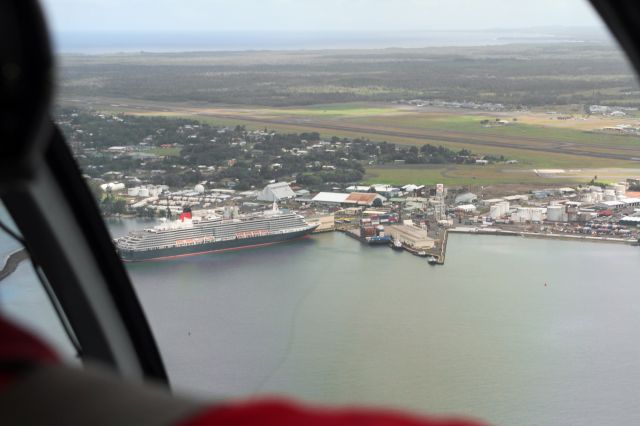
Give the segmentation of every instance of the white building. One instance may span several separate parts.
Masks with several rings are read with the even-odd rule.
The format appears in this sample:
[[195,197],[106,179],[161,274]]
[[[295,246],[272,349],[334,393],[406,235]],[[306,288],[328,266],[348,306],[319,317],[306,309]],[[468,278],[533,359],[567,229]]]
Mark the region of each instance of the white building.
[[425,187],[426,186],[422,185],[409,184],[402,187],[402,190],[407,193],[414,193],[423,191]]
[[353,192],[368,192],[371,187],[369,186],[353,185],[346,188],[346,191],[350,193]]
[[114,192],[121,191],[125,189],[125,185],[123,183],[113,182],[112,182],[100,185],[100,188],[105,192]]
[[329,204],[341,204],[345,202],[349,195],[348,193],[321,192],[314,196],[312,200],[314,203]]
[[267,185],[258,196],[257,199],[260,201],[269,201],[267,202],[280,201],[286,199],[291,199],[296,197],[296,195],[291,188],[288,183],[284,182],[278,182],[271,184]]
[[466,213],[470,213],[475,212],[476,208],[473,204],[463,204],[455,207],[455,210],[461,212]]

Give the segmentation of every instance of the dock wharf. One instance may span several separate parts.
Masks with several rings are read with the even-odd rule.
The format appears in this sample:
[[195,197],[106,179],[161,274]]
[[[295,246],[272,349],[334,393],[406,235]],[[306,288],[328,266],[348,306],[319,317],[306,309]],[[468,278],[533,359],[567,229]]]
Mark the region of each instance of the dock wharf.
[[[417,256],[424,257],[432,256],[437,260],[433,263],[440,266],[445,264],[449,233],[460,234],[501,236],[552,239],[572,241],[600,242],[633,245],[639,245],[638,240],[626,238],[601,237],[586,235],[581,235],[535,232],[495,228],[465,227],[458,227],[434,229],[429,236],[425,230],[414,226],[397,224],[387,226],[384,231],[392,237],[394,241],[401,241],[403,249]],[[343,232],[351,238],[361,241],[359,228],[343,226],[336,226],[335,230]]]
[[637,240],[626,238],[600,237],[587,235],[564,234],[536,232],[503,230],[498,228],[485,228],[463,227],[456,227],[448,230],[448,232],[455,233],[460,233],[478,235],[518,236],[532,238],[554,239],[572,241],[589,241],[594,242],[617,243],[632,245]]

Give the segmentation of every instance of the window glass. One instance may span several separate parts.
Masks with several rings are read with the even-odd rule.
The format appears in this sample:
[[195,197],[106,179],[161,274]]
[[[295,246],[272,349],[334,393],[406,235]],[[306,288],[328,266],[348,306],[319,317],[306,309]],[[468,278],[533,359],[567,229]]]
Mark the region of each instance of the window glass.
[[[0,229],[0,257],[2,261],[2,268],[0,272],[0,314],[30,331],[53,347],[59,356],[74,363],[76,352],[68,337],[40,279],[21,243],[12,238],[5,232]],[[0,201],[0,221],[15,233],[20,234],[4,206]],[[42,279],[46,280],[43,274]]]
[[133,9],[116,2],[46,0],[45,4],[56,43],[59,93],[52,114],[63,131],[102,212],[149,319],[174,387],[208,396],[242,397],[277,393],[319,403],[384,405],[421,412],[466,414],[500,424],[633,423],[640,415],[636,400],[638,307],[638,225],[640,221],[640,94],[633,69],[587,2],[335,1],[139,2]]

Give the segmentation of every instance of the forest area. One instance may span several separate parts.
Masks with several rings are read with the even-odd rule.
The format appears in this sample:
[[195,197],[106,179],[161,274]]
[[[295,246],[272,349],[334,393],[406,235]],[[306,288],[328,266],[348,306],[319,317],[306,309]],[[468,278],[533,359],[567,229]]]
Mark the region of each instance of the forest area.
[[500,103],[514,108],[571,104],[609,104],[640,107],[640,94],[634,75],[622,53],[615,45],[604,43],[559,43],[555,44],[472,47],[447,47],[411,49],[288,51],[202,52],[186,53],[130,53],[102,55],[62,55],[59,59],[59,93],[63,96],[109,97],[174,102],[189,102],[236,105],[287,106],[366,101],[394,101],[413,98]]

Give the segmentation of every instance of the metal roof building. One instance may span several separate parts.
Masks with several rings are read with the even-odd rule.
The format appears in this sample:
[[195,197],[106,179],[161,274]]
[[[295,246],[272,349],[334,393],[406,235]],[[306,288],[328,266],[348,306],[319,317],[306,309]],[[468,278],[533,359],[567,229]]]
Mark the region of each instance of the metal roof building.
[[321,192],[313,197],[312,201],[316,203],[331,204],[347,204],[365,206],[372,206],[374,202],[378,198],[382,202],[386,201],[386,198],[376,193],[357,193],[359,192],[345,193]]
[[257,199],[260,201],[267,201],[271,202],[294,198],[297,197],[287,182],[279,182],[271,184],[267,185],[258,196]]
[[477,201],[477,195],[472,193],[468,192],[467,193],[461,194],[455,197],[455,204],[469,204]]
[[386,201],[386,198],[376,193],[360,193],[354,192],[349,195],[345,201],[346,203],[369,206],[373,205],[374,201],[379,198],[381,202]]
[[340,204],[344,203],[347,198],[350,194],[344,193],[321,192],[313,197],[312,201],[318,203],[336,204]]

